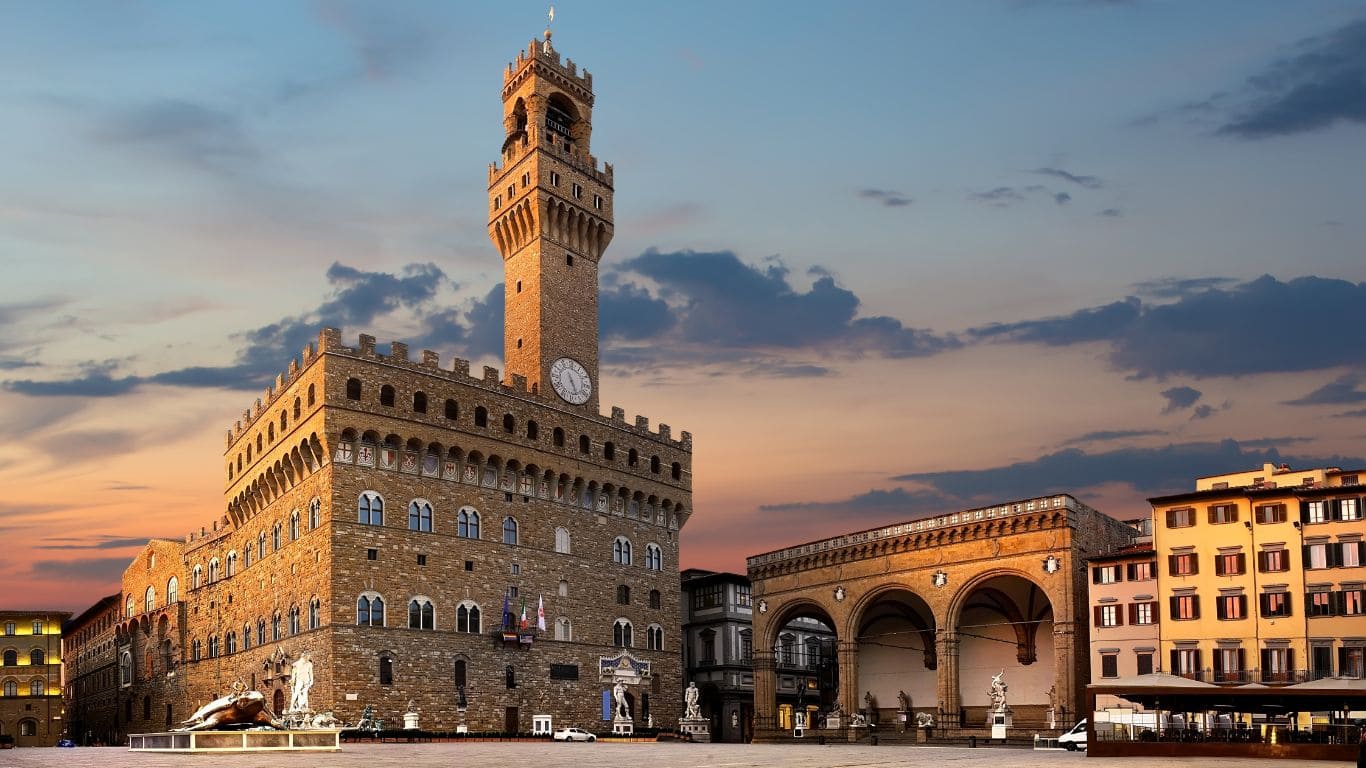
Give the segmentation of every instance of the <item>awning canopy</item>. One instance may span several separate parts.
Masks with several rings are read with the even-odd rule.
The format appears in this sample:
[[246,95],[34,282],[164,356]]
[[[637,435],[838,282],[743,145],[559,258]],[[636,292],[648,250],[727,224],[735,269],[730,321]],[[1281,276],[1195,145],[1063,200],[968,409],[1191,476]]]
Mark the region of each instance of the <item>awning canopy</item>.
[[1146,708],[1169,711],[1202,711],[1216,709],[1273,714],[1282,714],[1287,712],[1334,711],[1340,712],[1366,709],[1366,679],[1327,678],[1289,686],[1270,687],[1253,684],[1238,686],[1220,686],[1162,673],[1154,673],[1089,685],[1086,691],[1093,695],[1113,695],[1142,705]]

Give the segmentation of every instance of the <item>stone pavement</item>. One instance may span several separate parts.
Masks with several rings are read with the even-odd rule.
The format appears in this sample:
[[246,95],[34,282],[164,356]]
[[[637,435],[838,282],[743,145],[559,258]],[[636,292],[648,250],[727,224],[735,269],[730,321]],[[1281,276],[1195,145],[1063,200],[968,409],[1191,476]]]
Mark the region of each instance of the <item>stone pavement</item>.
[[0,768],[291,768],[456,768],[489,768],[503,764],[527,766],[570,766],[577,768],[874,768],[932,764],[954,768],[1207,768],[1212,761],[1220,768],[1341,768],[1352,764],[1344,762],[1248,759],[1088,758],[1082,753],[993,748],[791,744],[769,745],[659,743],[479,743],[395,744],[346,744],[340,753],[263,752],[228,754],[129,753],[125,748],[31,748],[0,751]]

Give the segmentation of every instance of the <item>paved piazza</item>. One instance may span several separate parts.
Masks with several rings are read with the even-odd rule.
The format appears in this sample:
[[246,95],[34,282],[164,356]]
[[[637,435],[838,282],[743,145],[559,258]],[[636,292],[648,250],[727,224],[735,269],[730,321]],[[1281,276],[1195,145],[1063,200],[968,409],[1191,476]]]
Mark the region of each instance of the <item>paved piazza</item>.
[[550,743],[442,743],[434,744],[347,744],[340,753],[279,753],[197,754],[131,753],[121,748],[34,748],[0,751],[0,766],[19,768],[60,766],[64,768],[216,768],[300,768],[312,766],[371,768],[448,768],[452,766],[539,765],[584,768],[637,768],[643,764],[657,768],[847,768],[919,765],[930,763],[966,766],[1064,768],[1173,768],[1180,765],[1195,768],[1215,762],[1222,768],[1253,765],[1262,768],[1330,768],[1352,765],[1348,762],[1248,759],[1088,758],[1078,753],[1019,749],[846,745],[768,745],[641,743],[554,744]]

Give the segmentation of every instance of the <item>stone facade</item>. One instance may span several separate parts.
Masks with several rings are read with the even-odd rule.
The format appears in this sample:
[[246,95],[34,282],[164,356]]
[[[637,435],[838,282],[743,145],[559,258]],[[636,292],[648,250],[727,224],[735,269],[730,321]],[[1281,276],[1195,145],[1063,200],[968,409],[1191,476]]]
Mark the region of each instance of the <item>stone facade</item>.
[[831,688],[819,690],[819,706],[827,712],[836,706],[846,714],[866,710],[875,721],[890,725],[898,713],[900,692],[906,692],[912,713],[931,713],[940,729],[984,728],[986,721],[989,678],[1004,668],[1016,728],[1044,729],[1050,685],[1056,688],[1063,720],[1080,710],[1090,667],[1084,647],[1088,622],[1084,559],[1129,543],[1134,530],[1064,494],[959,512],[846,535],[750,557],[748,563],[755,604],[755,738],[761,740],[787,737],[777,726],[777,647],[781,631],[796,617],[809,617],[835,629],[838,662],[837,679]]
[[116,629],[120,623],[124,605],[121,593],[116,593],[103,598],[78,616],[67,622],[63,629],[63,671],[66,714],[65,735],[82,746],[124,743],[126,734],[122,729],[119,716]]
[[0,734],[14,737],[15,746],[53,746],[61,736],[63,727],[63,707],[61,681],[62,659],[62,625],[71,613],[51,611],[0,611],[0,654],[3,658],[0,669]]
[[752,604],[749,578],[739,574],[690,569],[682,573],[684,654],[685,677],[698,685],[701,715],[710,721],[710,739],[719,742],[745,742],[750,740],[753,726],[753,647]]
[[[588,150],[592,78],[560,58],[547,42],[534,41],[505,76],[503,98],[509,128],[502,166],[490,169],[491,236],[505,259],[509,340],[506,376],[489,367],[472,376],[468,360],[442,361],[430,350],[410,359],[406,345],[393,341],[384,352],[366,334],[348,348],[334,329],[325,329],[226,434],[224,515],[178,542],[152,542],[124,574],[125,611],[117,636],[127,674],[121,693],[136,730],[160,730],[240,681],[265,693],[279,715],[289,698],[291,663],[307,651],[315,667],[309,706],[355,724],[367,705],[391,728],[411,701],[430,730],[529,731],[533,715],[550,715],[555,725],[604,728],[599,662],[624,650],[650,665],[651,677],[631,691],[636,726],[675,723],[681,714],[679,532],[691,513],[691,437],[614,407],[606,417],[598,412],[597,261],[611,233],[611,168],[599,172]],[[577,360],[591,385],[591,395],[545,384],[560,357]],[[170,578],[178,579],[178,603],[164,599]],[[537,610],[543,603],[546,629],[537,630]]]

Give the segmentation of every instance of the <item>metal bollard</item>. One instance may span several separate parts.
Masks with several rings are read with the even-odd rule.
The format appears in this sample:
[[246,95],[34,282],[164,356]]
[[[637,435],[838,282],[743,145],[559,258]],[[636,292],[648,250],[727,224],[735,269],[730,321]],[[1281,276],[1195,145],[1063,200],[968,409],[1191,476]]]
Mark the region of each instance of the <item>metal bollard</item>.
[[969,748],[976,748],[977,744],[976,743],[977,740],[975,735],[971,735],[969,738]]

